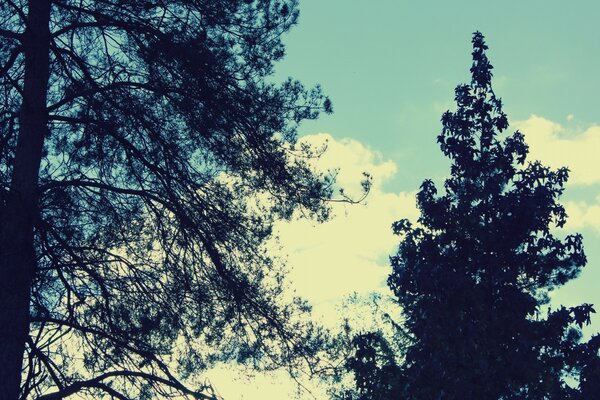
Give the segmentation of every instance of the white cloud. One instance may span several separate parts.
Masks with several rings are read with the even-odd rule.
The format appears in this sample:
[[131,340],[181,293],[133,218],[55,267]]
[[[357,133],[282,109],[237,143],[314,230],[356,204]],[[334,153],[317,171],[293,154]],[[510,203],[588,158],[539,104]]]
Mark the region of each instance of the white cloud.
[[336,140],[330,134],[317,134],[305,137],[301,140],[316,145],[328,142],[327,151],[315,165],[319,170],[339,168],[338,183],[350,193],[358,195],[363,171],[369,172],[373,177],[373,185],[365,204],[352,205],[344,204],[333,204],[334,217],[328,222],[320,224],[304,220],[277,224],[277,229],[284,251],[288,256],[288,264],[292,269],[290,277],[297,292],[317,305],[335,302],[354,292],[363,293],[380,290],[385,287],[385,280],[389,272],[388,256],[392,254],[399,241],[391,232],[391,223],[402,218],[416,219],[415,193],[390,193],[384,191],[382,184],[394,176],[398,167],[394,162],[382,159],[381,155],[355,140],[349,139]]
[[367,171],[377,178],[373,183],[380,187],[383,182],[391,178],[396,173],[397,167],[395,163],[391,160],[383,161],[381,154],[365,146],[360,142],[356,140],[348,138],[336,139],[331,135],[326,133],[316,133],[318,134],[308,135],[301,138],[299,142],[308,144],[317,148],[326,145],[326,151],[321,158],[315,161],[314,165],[317,170],[323,171],[337,169],[339,168],[339,173],[337,179],[338,184],[343,187],[349,187],[354,186],[358,189],[362,172]]
[[205,375],[221,397],[226,400],[239,400],[302,399],[326,399],[326,389],[322,386],[318,386],[315,381],[309,383],[306,379],[302,384],[304,388],[300,387],[289,375],[286,371],[279,371],[268,373],[250,373],[243,368],[236,368],[232,366],[222,365],[212,369]]
[[[342,316],[339,310],[348,296],[354,293],[386,292],[385,280],[390,271],[388,256],[394,253],[399,240],[391,231],[391,223],[402,218],[417,219],[415,193],[390,193],[385,191],[382,185],[393,177],[397,170],[396,164],[389,160],[384,160],[379,153],[352,139],[335,139],[330,134],[320,133],[303,137],[301,141],[319,147],[327,142],[327,150],[321,158],[315,161],[314,167],[321,171],[340,169],[336,180],[350,196],[360,196],[362,173],[367,172],[374,176],[371,191],[364,204],[352,205],[340,203],[332,204],[334,217],[321,225],[309,220],[297,220],[276,223],[275,231],[279,238],[280,251],[287,256],[291,285],[297,294],[313,303],[315,319],[327,326],[338,327]],[[206,375],[222,396],[229,400],[253,400],[294,398],[305,399],[327,399],[325,388],[305,378],[300,379],[310,392],[298,390],[298,385],[283,371],[247,377],[247,372],[240,368],[222,366],[210,370]],[[356,314],[368,313],[357,309]]]
[[600,234],[600,202],[595,203],[591,203],[584,201],[569,201],[564,204],[566,212],[568,216],[567,223],[565,228],[570,231],[578,231],[584,228],[590,227]]
[[[585,228],[591,228],[600,233],[600,200],[598,190],[591,186],[600,183],[600,126],[593,125],[577,132],[569,131],[559,124],[533,114],[529,119],[515,123],[516,127],[521,130],[530,148],[529,160],[540,160],[544,165],[548,165],[554,168],[565,166],[570,169],[570,176],[564,198],[569,199],[571,193],[569,187],[578,186],[585,187],[587,193],[576,200],[563,201],[568,217],[565,228],[569,231],[579,231]],[[571,113],[566,119],[571,121],[574,117]]]
[[529,119],[515,123],[517,127],[525,135],[525,139],[530,147],[530,160],[540,159],[544,164],[556,168],[566,166],[571,170],[569,185],[588,185],[600,182],[600,133],[600,126],[594,125],[579,133],[568,132],[564,127],[559,124],[533,114]]

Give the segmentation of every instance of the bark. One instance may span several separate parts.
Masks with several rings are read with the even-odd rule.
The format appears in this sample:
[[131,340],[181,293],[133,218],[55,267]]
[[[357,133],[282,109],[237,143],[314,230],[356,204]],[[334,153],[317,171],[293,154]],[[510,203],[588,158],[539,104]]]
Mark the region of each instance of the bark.
[[25,59],[25,72],[23,84],[23,96],[19,127],[19,135],[13,163],[12,177],[9,189],[5,196],[0,214],[0,399],[17,399],[19,394],[23,357],[30,319],[29,308],[31,285],[36,269],[36,256],[34,246],[34,226],[38,213],[38,180],[44,139],[48,130],[46,105],[49,74],[49,51],[50,35],[49,30],[50,0],[30,0],[28,4],[28,17],[26,31],[22,37]]

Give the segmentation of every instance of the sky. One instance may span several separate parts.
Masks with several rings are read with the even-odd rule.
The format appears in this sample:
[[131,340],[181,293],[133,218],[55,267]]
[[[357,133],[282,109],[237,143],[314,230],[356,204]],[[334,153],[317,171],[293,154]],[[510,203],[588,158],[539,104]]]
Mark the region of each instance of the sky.
[[[552,167],[568,166],[572,173],[562,200],[570,217],[563,233],[582,232],[589,263],[580,276],[552,294],[552,307],[593,303],[600,310],[600,125],[600,76],[599,29],[600,3],[595,1],[511,0],[500,2],[483,1],[317,0],[300,0],[300,22],[285,38],[287,57],[277,65],[275,79],[295,78],[308,85],[320,84],[333,103],[334,114],[301,125],[300,140],[315,144],[328,143],[328,151],[316,165],[317,169],[340,168],[338,182],[350,192],[359,193],[362,170],[373,174],[374,186],[365,204],[354,206],[336,205],[332,220],[320,225],[307,220],[279,224],[275,227],[292,271],[289,275],[297,292],[312,302],[316,314],[323,323],[333,325],[340,319],[339,305],[352,293],[385,292],[385,280],[390,271],[388,259],[399,245],[390,228],[392,222],[401,218],[418,219],[414,196],[423,180],[430,178],[440,184],[449,172],[449,165],[436,144],[442,112],[453,108],[454,87],[469,80],[472,32],[482,31],[490,48],[487,54],[494,67],[493,90],[502,99],[512,130],[520,129],[530,147],[530,160],[537,159]],[[209,378],[226,399],[292,399],[296,389],[283,374],[246,378],[231,371],[217,369],[209,372]],[[600,331],[600,313],[585,330],[586,337]],[[299,399],[326,398],[321,388],[312,388],[312,394],[301,393]]]

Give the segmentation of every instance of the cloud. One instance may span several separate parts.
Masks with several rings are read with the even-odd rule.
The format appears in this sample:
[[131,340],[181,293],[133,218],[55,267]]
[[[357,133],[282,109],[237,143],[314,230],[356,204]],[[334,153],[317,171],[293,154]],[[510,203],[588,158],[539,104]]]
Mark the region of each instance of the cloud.
[[514,124],[525,136],[526,141],[530,147],[530,160],[539,159],[544,164],[556,168],[566,166],[571,170],[569,185],[588,185],[600,183],[600,144],[600,126],[594,125],[581,132],[570,132],[559,124],[533,114],[529,119]]
[[[556,168],[567,166],[570,170],[570,175],[563,201],[568,217],[565,228],[569,231],[574,232],[587,228],[592,228],[595,232],[600,233],[600,198],[598,189],[594,185],[600,183],[600,131],[600,126],[594,125],[575,131],[568,129],[557,123],[539,116],[533,115],[526,120],[515,123],[516,127],[525,135],[525,139],[530,148],[529,160],[540,160],[543,164]],[[585,191],[579,190],[579,196],[575,199],[570,199],[572,193],[569,188],[579,187]],[[574,116],[570,114],[566,120],[573,120]]]
[[393,177],[397,170],[396,164],[390,160],[383,161],[381,154],[367,147],[360,142],[356,140],[348,138],[336,139],[330,134],[326,133],[318,133],[305,136],[300,139],[300,143],[305,143],[318,148],[324,145],[326,146],[326,151],[321,158],[314,163],[314,167],[318,170],[322,171],[339,169],[339,173],[337,179],[338,184],[343,187],[353,187],[358,188],[362,172],[366,171],[378,178],[373,182],[380,187],[382,183]]
[[316,306],[336,303],[354,292],[363,293],[384,290],[386,277],[390,273],[388,258],[392,254],[399,241],[391,232],[391,223],[402,218],[416,219],[415,193],[388,193],[383,188],[383,184],[394,176],[397,170],[396,164],[389,160],[384,160],[379,153],[352,139],[334,139],[331,135],[321,133],[301,138],[305,142],[318,146],[327,141],[327,151],[316,164],[317,169],[339,169],[338,182],[348,194],[359,194],[363,170],[373,175],[373,186],[364,204],[353,205],[336,203],[332,204],[334,217],[329,221],[320,225],[304,220],[279,223],[276,228],[284,253],[288,255],[288,264],[291,268],[290,278],[298,294],[306,298]]
[[306,379],[301,379],[303,382],[304,389],[300,388],[296,382],[291,378],[287,372],[282,370],[268,373],[251,373],[246,368],[225,365],[221,365],[210,370],[205,376],[217,391],[220,396],[227,400],[253,400],[276,399],[292,399],[305,400],[323,399],[327,398],[325,387],[317,382],[310,382]]
[[565,209],[568,216],[567,223],[565,228],[570,231],[579,231],[582,229],[589,227],[593,229],[598,233],[600,233],[600,200],[595,203],[591,203],[586,201],[569,201],[564,203]]
[[[313,165],[316,170],[324,172],[338,169],[337,182],[349,196],[359,196],[361,191],[362,172],[369,172],[373,177],[373,185],[365,203],[356,205],[333,203],[333,218],[322,224],[307,220],[279,221],[274,228],[279,240],[276,252],[285,255],[290,272],[288,277],[296,294],[310,301],[313,306],[313,315],[319,322],[334,329],[340,326],[343,306],[346,298],[354,293],[366,295],[372,292],[385,292],[387,288],[385,282],[390,270],[388,257],[394,253],[399,241],[391,232],[391,223],[402,218],[416,219],[418,215],[415,202],[415,193],[392,193],[385,191],[383,184],[394,177],[399,167],[390,160],[384,160],[382,155],[353,139],[337,139],[329,134],[321,133],[302,137],[300,141],[318,147],[327,144],[327,150]],[[298,391],[298,386],[284,370],[270,373],[257,373],[248,377],[248,371],[236,366],[219,366],[207,371],[206,376],[225,399],[245,400],[296,398],[303,399],[327,398],[325,387],[318,382],[304,377],[299,378],[309,391]],[[359,310],[360,304],[352,312],[358,315],[368,315],[368,310]],[[365,321],[365,326],[370,326],[369,321]]]

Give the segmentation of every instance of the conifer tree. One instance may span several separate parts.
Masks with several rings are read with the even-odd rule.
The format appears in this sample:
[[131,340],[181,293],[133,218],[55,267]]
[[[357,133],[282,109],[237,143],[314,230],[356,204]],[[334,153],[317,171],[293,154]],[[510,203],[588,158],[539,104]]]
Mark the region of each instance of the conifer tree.
[[[455,89],[456,111],[445,113],[442,118],[443,129],[437,139],[442,151],[452,162],[449,178],[445,180],[444,193],[439,194],[432,180],[425,180],[416,196],[421,215],[416,226],[403,219],[393,224],[393,231],[402,237],[398,252],[391,260],[393,271],[387,281],[403,310],[405,332],[411,339],[400,365],[379,360],[378,373],[365,374],[365,361],[374,364],[376,351],[365,351],[364,334],[355,340],[357,351],[349,366],[357,378],[359,398],[454,399],[524,399],[566,398],[582,396],[589,378],[580,379],[580,390],[571,389],[564,381],[567,374],[579,378],[598,373],[598,336],[586,344],[579,344],[582,325],[588,323],[594,310],[590,304],[553,310],[548,309],[549,292],[577,276],[586,262],[580,234],[568,235],[561,239],[556,236],[568,217],[558,200],[568,176],[567,168],[552,170],[537,161],[527,162],[528,148],[520,131],[507,136],[508,121],[501,102],[492,89],[492,67],[486,55],[487,47],[480,32],[473,34],[473,59],[471,84],[460,85]],[[379,397],[365,394],[374,387],[378,388]],[[397,377],[385,383],[385,376]]]
[[294,145],[298,124],[332,108],[318,88],[310,89],[291,79],[277,85],[271,78],[275,62],[285,55],[282,36],[298,21],[297,0],[0,0],[0,399],[114,398],[133,399],[169,397],[211,399],[216,395],[201,377],[203,371],[218,362],[239,362],[256,368],[296,367],[313,363],[320,336],[305,317],[308,307],[301,301],[282,301],[282,265],[269,257],[265,247],[274,219],[290,217],[295,210],[321,220],[327,216],[332,181],[313,173],[305,161],[311,151]]

